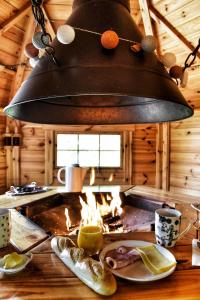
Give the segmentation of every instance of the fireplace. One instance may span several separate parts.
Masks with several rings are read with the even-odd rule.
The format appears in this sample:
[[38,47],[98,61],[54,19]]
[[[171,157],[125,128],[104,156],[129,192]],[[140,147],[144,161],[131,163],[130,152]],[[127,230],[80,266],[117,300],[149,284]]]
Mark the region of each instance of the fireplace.
[[[47,233],[57,235],[66,235],[77,234],[81,218],[81,211],[82,207],[80,197],[86,203],[86,193],[61,193],[29,204],[20,208],[21,213],[29,218],[35,223],[45,230]],[[116,213],[113,216],[111,212],[105,213],[102,217],[107,232],[149,231],[154,229],[154,215],[155,209],[165,206],[165,203],[155,201],[134,195],[130,195],[126,196],[122,191],[119,195],[121,200],[121,213]],[[109,192],[94,192],[93,194],[98,205],[102,205],[105,200],[108,204],[113,195]],[[66,225],[66,214],[68,214],[70,218],[70,223]]]

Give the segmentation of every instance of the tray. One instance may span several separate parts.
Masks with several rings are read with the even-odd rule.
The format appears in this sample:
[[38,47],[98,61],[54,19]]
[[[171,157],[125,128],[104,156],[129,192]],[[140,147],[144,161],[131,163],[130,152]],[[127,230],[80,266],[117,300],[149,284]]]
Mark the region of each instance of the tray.
[[48,189],[48,187],[35,187],[34,190],[30,191],[21,191],[17,192],[9,191],[6,192],[6,195],[11,196],[19,196],[26,195],[30,195],[38,193],[46,192]]

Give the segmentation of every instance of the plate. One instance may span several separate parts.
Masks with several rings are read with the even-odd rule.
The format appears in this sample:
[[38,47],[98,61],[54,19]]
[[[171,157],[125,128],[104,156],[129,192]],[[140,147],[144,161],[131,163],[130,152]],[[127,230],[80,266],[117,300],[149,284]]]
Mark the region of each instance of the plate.
[[[150,273],[150,272],[145,266],[141,259],[139,260],[134,263],[120,269],[110,269],[113,274],[124,279],[127,279],[132,281],[143,282],[153,281],[161,279],[166,277],[173,273],[176,267],[176,265],[171,268],[167,271],[160,274],[156,274],[156,275]],[[101,261],[105,262],[104,258],[105,258],[106,253],[110,250],[116,249],[117,248],[121,246],[132,247],[140,247],[145,246],[152,245],[152,243],[144,241],[132,240],[125,240],[121,241],[117,241],[108,245],[101,251],[100,256],[99,256]],[[176,262],[176,260],[174,256],[170,251],[166,249],[161,246],[154,244],[159,251],[167,258],[172,262]]]
[[32,259],[33,255],[33,254],[29,252],[25,254],[21,254],[23,255],[25,259],[24,263],[17,267],[17,266],[13,268],[7,269],[3,268],[3,260],[1,257],[0,262],[0,273],[10,274],[14,274],[19,272],[23,270]]

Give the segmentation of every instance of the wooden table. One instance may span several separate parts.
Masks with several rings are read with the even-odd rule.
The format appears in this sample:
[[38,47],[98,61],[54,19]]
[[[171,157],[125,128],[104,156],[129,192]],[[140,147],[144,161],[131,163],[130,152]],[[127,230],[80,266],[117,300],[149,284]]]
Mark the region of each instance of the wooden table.
[[[75,276],[67,268],[55,255],[51,249],[49,239],[30,251],[34,254],[33,259],[23,272],[10,276],[0,274],[0,299],[25,300],[36,300],[48,299],[65,300],[82,299],[87,300],[104,299],[105,297],[99,295],[94,292],[85,285]],[[186,237],[177,243],[176,247],[171,249],[178,262],[176,271],[167,278],[155,282],[143,283],[137,283],[124,280],[117,278],[118,289],[115,295],[106,298],[118,300],[157,300],[187,300],[200,300],[200,268],[195,268],[191,266],[192,249],[191,248],[191,239],[195,236],[194,232],[190,232]],[[145,197],[157,200],[176,203],[178,205],[183,202],[190,207],[190,203],[199,203],[199,199],[195,197],[188,198],[188,196],[176,195],[172,193],[166,193],[160,190],[141,187],[135,187],[129,190],[127,194],[134,194]],[[57,195],[65,193],[64,189],[58,189],[55,187],[51,191],[41,194],[29,196],[13,197],[9,197],[5,195],[0,195],[0,207],[14,208],[40,201],[48,197],[57,197]],[[127,234],[110,234],[105,237],[105,243],[122,239],[131,239],[155,242],[154,233],[150,232],[136,232]],[[8,247],[0,250],[0,257],[14,250]]]
[[[82,193],[68,192],[66,191],[65,187],[59,186],[50,186],[48,190],[45,192],[26,195],[22,195],[12,196],[5,194],[0,195],[0,208],[13,208],[25,206],[29,204],[44,200],[44,199],[51,198],[55,198],[59,196],[60,195],[68,195],[69,198],[70,196],[71,195],[76,194],[80,194]],[[130,185],[126,185],[120,186],[119,185],[113,186],[106,185],[104,186],[94,186],[88,187],[91,191],[98,192],[110,192],[113,188],[117,188],[121,193],[128,191],[131,187]],[[84,187],[83,190],[88,188]]]
[[[33,259],[23,272],[10,276],[2,275],[0,282],[0,299],[15,299],[19,300],[24,299],[29,300],[34,299],[54,299],[58,300],[87,299],[93,300],[98,299],[105,299],[105,297],[98,295],[81,282],[55,255],[50,248],[50,241],[47,240],[31,251],[34,255]],[[191,266],[191,240],[190,236],[180,240],[175,247],[170,249],[173,253],[178,261],[177,268],[173,274],[166,278],[158,281],[146,283],[141,283],[131,282],[117,278],[118,288],[116,294],[106,299],[125,300],[174,300],[200,300],[200,268],[195,268]],[[120,239],[131,239],[155,242],[153,232],[136,232],[127,234],[111,234],[104,236],[105,244]]]

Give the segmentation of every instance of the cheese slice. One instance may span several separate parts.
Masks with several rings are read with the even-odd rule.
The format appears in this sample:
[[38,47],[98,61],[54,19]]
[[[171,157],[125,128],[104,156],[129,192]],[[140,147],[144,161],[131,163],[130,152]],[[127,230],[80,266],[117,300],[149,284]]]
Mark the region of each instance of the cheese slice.
[[177,262],[172,261],[167,258],[157,249],[155,245],[147,245],[149,246],[137,247],[136,249],[139,253],[141,257],[143,262],[150,272],[154,274],[159,274],[167,271],[177,264],[175,263]]

